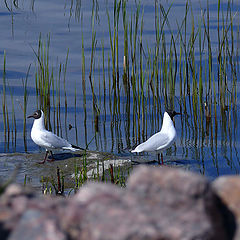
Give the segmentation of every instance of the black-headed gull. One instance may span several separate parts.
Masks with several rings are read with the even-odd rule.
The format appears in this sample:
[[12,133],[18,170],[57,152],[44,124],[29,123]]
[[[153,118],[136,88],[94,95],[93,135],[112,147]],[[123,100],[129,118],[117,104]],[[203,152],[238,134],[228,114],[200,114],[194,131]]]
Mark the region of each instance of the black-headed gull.
[[42,110],[37,110],[31,115],[27,117],[30,118],[34,118],[34,122],[31,131],[31,137],[34,142],[41,147],[45,148],[46,152],[44,160],[38,163],[45,163],[45,160],[46,161],[49,151],[52,156],[52,160],[47,160],[49,161],[53,161],[54,159],[52,154],[52,150],[57,149],[69,150],[73,151],[82,150],[85,150],[77,146],[75,146],[71,144],[66,140],[47,130],[46,129],[44,123],[44,114]]
[[130,151],[133,153],[148,152],[156,152],[158,156],[158,161],[160,164],[160,152],[161,154],[161,160],[163,165],[163,160],[162,151],[168,148],[174,143],[176,136],[176,130],[173,123],[173,118],[175,115],[179,115],[182,113],[178,113],[174,111],[166,111],[164,114],[162,127],[160,131],[152,136],[146,141],[137,146],[134,150]]

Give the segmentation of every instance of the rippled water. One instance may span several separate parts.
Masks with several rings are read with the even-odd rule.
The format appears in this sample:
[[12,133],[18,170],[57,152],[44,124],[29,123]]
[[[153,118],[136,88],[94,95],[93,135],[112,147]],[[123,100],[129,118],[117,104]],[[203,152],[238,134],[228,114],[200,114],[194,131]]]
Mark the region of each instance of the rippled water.
[[[124,37],[121,10],[119,24],[119,58],[120,80],[119,113],[114,115],[114,95],[113,90],[109,88],[109,67],[111,70],[111,48],[109,42],[109,29],[106,8],[109,12],[112,26],[113,26],[113,3],[109,1],[82,1],[78,0],[66,1],[27,0],[14,2],[9,0],[0,4],[1,33],[0,38],[1,45],[0,52],[1,63],[0,78],[4,75],[3,65],[4,51],[6,52],[6,78],[7,86],[6,90],[9,124],[10,128],[9,135],[4,136],[3,111],[0,109],[0,132],[1,138],[0,153],[25,153],[38,154],[39,148],[30,140],[31,120],[27,121],[27,135],[26,142],[23,141],[23,99],[24,91],[22,82],[26,77],[27,71],[30,65],[30,71],[27,84],[28,99],[27,106],[27,114],[32,113],[37,107],[35,84],[35,74],[38,63],[34,51],[37,51],[39,34],[45,42],[50,34],[49,65],[56,70],[56,77],[59,63],[65,63],[68,50],[68,56],[65,91],[61,80],[61,113],[62,135],[74,144],[84,147],[89,144],[89,150],[112,153],[122,157],[139,161],[139,157],[131,155],[127,149],[158,131],[161,126],[163,113],[165,108],[165,94],[159,96],[160,107],[156,109],[152,96],[146,103],[146,126],[143,134],[136,134],[143,130],[140,122],[135,129],[133,101],[133,96],[127,101],[122,82]],[[186,112],[180,117],[176,117],[175,122],[178,136],[175,145],[164,153],[164,159],[166,164],[183,167],[206,175],[210,178],[214,178],[219,175],[239,173],[239,136],[238,124],[239,118],[238,85],[237,81],[235,101],[226,100],[226,109],[221,112],[220,99],[220,91],[216,84],[217,97],[216,112],[212,111],[212,117],[209,123],[204,115],[197,115],[198,122],[202,121],[202,125],[197,126],[194,122],[192,95],[185,95],[187,105]],[[155,19],[155,2],[145,0],[141,5],[139,25],[143,14],[143,48],[146,55],[156,44]],[[165,27],[167,47],[171,45],[171,31],[175,37],[178,33],[178,28],[184,18],[186,2],[182,0],[172,4],[168,1],[162,1],[165,12],[171,6],[168,17],[170,27]],[[217,50],[218,46],[217,29],[217,3],[209,2],[211,42],[213,61],[213,73],[216,81],[218,74]],[[96,46],[94,58],[94,89],[99,105],[99,132],[95,128],[91,88],[89,78],[92,44],[92,19],[94,19],[94,29],[96,33]],[[207,1],[191,1],[192,15],[188,15],[186,36],[189,37],[192,31],[191,24],[194,19],[197,33],[198,22],[202,15],[207,13]],[[239,37],[239,3],[234,1],[230,5],[233,18],[233,34]],[[84,109],[84,100],[82,88],[82,35],[84,44],[86,87],[86,109]],[[7,167],[0,171],[2,176],[6,177],[12,169],[11,164],[15,165],[22,162],[19,156],[13,160],[12,155],[4,159]],[[183,99],[180,95],[179,77],[177,76],[174,101],[176,110],[183,110]],[[128,19],[134,18],[136,11],[135,1],[129,1],[127,5]],[[220,15],[224,15],[225,20],[229,18],[228,1],[222,1]],[[102,48],[104,48],[105,64],[104,70],[107,81],[105,98],[104,96],[102,56]],[[205,40],[203,55],[203,68],[208,63],[207,40]],[[12,129],[12,102],[16,119],[16,140]],[[231,86],[232,77],[231,66],[227,63],[228,73],[227,80]],[[139,156],[150,161],[156,158],[155,154]],[[239,51],[239,38],[235,37],[234,51]],[[199,50],[196,46],[196,66],[199,65]],[[208,78],[207,74],[203,72],[203,85],[207,84]],[[38,165],[33,164],[30,169],[34,172]],[[51,120],[53,123],[53,105],[51,105]],[[126,112],[126,106],[130,102],[130,112]],[[229,100],[230,89],[224,94]],[[214,107],[214,97],[211,97],[212,110]],[[179,56],[179,42],[175,50]],[[32,181],[40,181],[31,174]],[[239,78],[239,66],[235,75]],[[204,98],[209,94],[204,90]],[[204,23],[202,23],[202,32],[204,32]],[[67,99],[67,108],[65,108],[65,99]],[[74,126],[70,131],[68,125]],[[24,164],[23,169],[30,166]],[[47,168],[52,167],[48,163]],[[24,179],[18,179],[19,183]],[[138,34],[137,43],[140,39]]]

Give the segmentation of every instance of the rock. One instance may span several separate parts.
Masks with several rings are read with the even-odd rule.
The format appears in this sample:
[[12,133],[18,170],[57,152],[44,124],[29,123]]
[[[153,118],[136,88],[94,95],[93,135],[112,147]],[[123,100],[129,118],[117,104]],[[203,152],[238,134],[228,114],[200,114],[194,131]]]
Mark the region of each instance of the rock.
[[6,236],[7,237],[14,229],[18,223],[21,216],[24,212],[26,210],[27,204],[28,199],[31,199],[35,195],[32,190],[25,188],[20,187],[22,186],[15,184],[11,184],[6,190],[2,196],[1,194],[0,203],[0,236],[4,239],[2,236]]
[[[81,188],[79,192],[69,201],[69,205],[62,213],[62,225],[63,229],[68,230],[70,234],[73,239],[97,239],[95,236],[100,234],[99,231],[103,231],[102,233],[103,237],[105,233],[109,231],[107,230],[108,226],[107,223],[110,218],[106,218],[109,211],[115,211],[114,206],[120,202],[123,195],[124,191],[117,187],[113,185],[109,184],[101,184],[91,183],[93,184],[88,184]],[[113,222],[109,222],[110,224]]]
[[[78,218],[79,225],[75,227],[75,233],[77,232],[76,229],[78,229],[78,235],[77,239],[144,239],[150,239],[153,233],[156,233],[156,229],[151,224],[146,216],[140,212],[138,210],[135,206],[137,204],[137,200],[135,196],[125,198],[127,192],[111,184],[89,184],[81,189],[78,193],[72,200],[72,204],[79,204],[79,208],[85,209],[78,216],[81,215],[81,219]],[[78,219],[76,215],[73,219],[67,219],[71,221]],[[73,237],[77,237],[72,235],[71,235]]]
[[[225,215],[228,211],[214,192],[209,182],[202,176],[179,170],[167,168],[162,168],[140,167],[131,175],[125,191],[112,185],[104,184],[90,184],[82,188],[71,201],[71,207],[67,208],[65,216],[69,216],[65,219],[65,229],[70,229],[72,225],[71,222],[75,222],[75,226],[71,234],[72,238],[89,239],[231,239],[233,232],[226,228]],[[78,209],[77,213],[74,209]]]
[[34,239],[43,240],[63,240],[67,239],[66,235],[62,232],[57,223],[58,221],[56,217],[57,216],[49,216],[47,212],[43,212],[39,210],[35,210],[31,209],[30,210],[26,210],[22,216],[20,221],[15,229],[12,233],[9,238],[9,240],[30,240]]
[[141,209],[158,230],[157,238],[164,239],[230,239],[234,233],[225,228],[225,213],[229,212],[214,192],[209,182],[202,176],[189,172],[165,167],[161,168],[154,168],[140,167],[130,176],[127,186],[127,191],[137,195],[138,202],[137,207]]
[[60,206],[61,199],[57,198],[51,199],[47,197],[40,196],[34,193],[33,190],[19,186],[19,185],[14,184],[10,185],[0,199],[0,233],[1,239],[19,239],[17,240],[25,239],[23,240],[32,239],[66,239],[65,235],[61,231],[61,230],[58,226],[58,221],[56,213],[56,206]]
[[212,185],[216,192],[225,204],[232,212],[234,215],[237,222],[237,227],[238,225],[234,239],[240,239],[240,189],[240,177],[238,176],[223,176],[218,178],[214,181]]
[[235,231],[234,217],[216,194],[210,183],[202,176],[181,170],[164,167],[160,168],[143,166],[136,169],[130,177],[126,188],[122,189],[112,184],[92,183],[86,185],[74,196],[70,198],[51,198],[37,195],[33,192],[18,186],[10,186],[0,198],[0,238],[13,240],[18,239],[82,239],[98,240],[149,239],[199,239],[232,239]]
[[4,193],[1,197],[1,202],[4,202],[4,200],[9,201],[9,199],[13,199],[18,197],[21,196],[27,197],[30,198],[35,196],[35,194],[31,188],[24,188],[17,184],[12,184],[10,185],[9,185]]

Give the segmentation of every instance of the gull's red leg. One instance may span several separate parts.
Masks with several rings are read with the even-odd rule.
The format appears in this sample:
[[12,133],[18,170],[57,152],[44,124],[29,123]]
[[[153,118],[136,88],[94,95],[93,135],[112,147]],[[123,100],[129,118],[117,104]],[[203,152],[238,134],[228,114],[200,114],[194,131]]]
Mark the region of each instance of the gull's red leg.
[[48,156],[48,152],[47,150],[43,161],[37,163],[41,164],[44,164]]
[[157,156],[158,154],[158,164],[161,165],[162,164],[163,166],[163,154],[161,152],[161,163],[160,160],[160,154],[158,152]]
[[161,160],[163,166],[163,154],[161,152]]
[[160,160],[160,154],[159,153],[157,154],[158,158],[158,164],[161,165]]
[[48,159],[47,161],[52,162],[54,161],[54,159],[52,151],[50,149],[49,153],[50,152],[52,159]]

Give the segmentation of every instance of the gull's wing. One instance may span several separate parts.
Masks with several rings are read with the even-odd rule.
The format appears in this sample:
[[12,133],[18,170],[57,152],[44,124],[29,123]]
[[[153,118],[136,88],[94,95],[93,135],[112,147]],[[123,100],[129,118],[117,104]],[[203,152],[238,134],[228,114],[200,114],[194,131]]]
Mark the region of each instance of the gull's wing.
[[146,141],[136,147],[132,152],[138,152],[149,151],[147,152],[159,151],[163,149],[167,146],[170,141],[170,139],[168,135],[164,133],[160,132],[155,134]]
[[39,142],[40,140],[42,144],[41,145],[47,148],[66,148],[71,147],[71,144],[66,140],[49,131],[45,130],[46,131],[42,132],[41,133],[39,136]]

